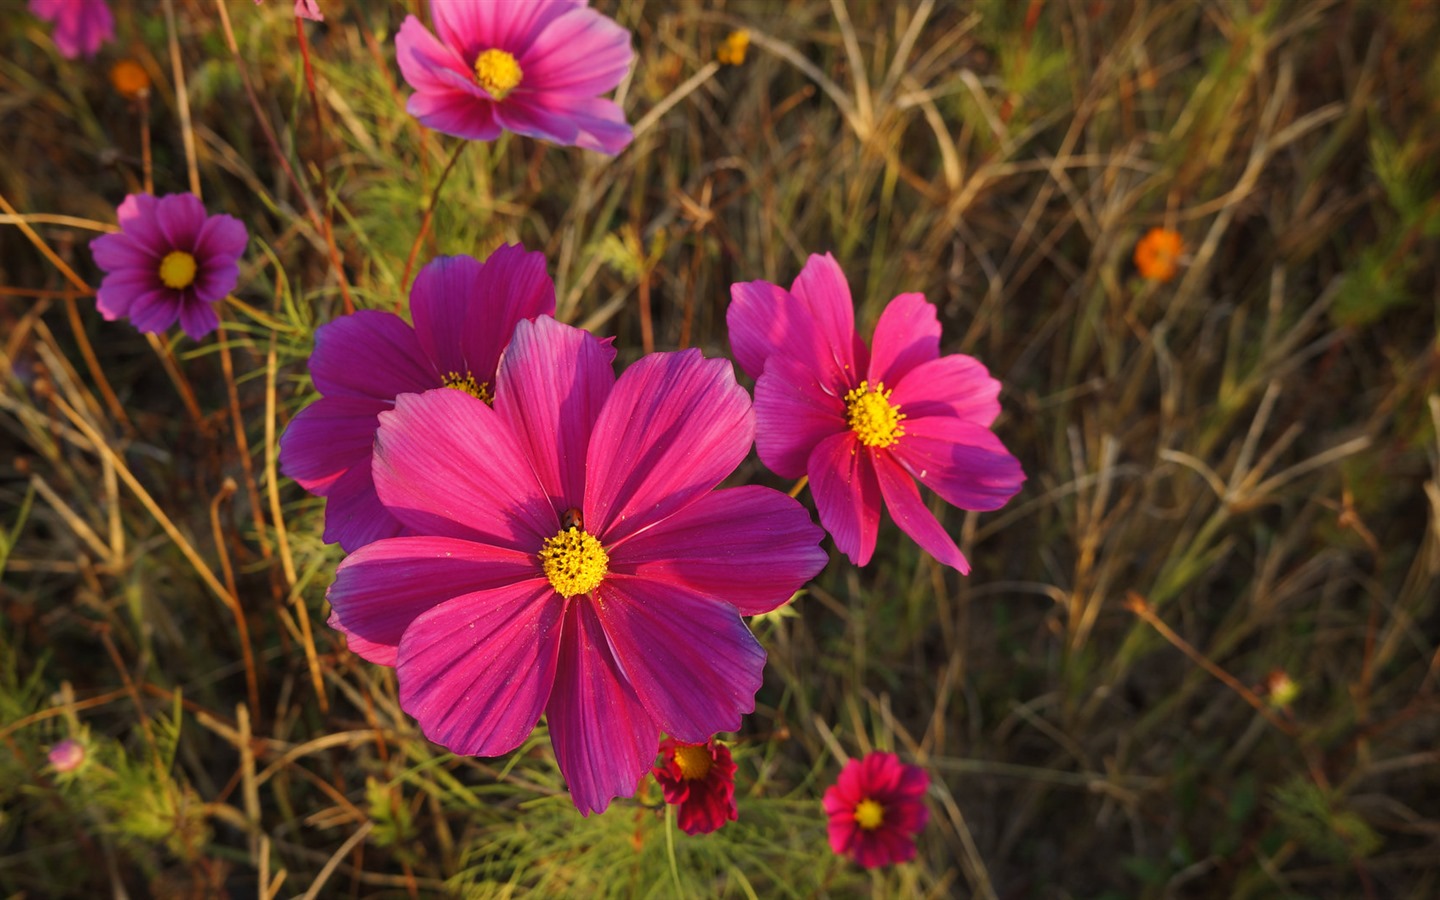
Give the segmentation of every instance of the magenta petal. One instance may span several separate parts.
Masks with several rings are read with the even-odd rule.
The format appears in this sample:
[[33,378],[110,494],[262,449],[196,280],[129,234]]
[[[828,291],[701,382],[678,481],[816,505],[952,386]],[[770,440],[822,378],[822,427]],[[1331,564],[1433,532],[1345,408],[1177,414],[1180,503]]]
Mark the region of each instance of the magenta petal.
[[133,325],[141,332],[157,334],[163,332],[175,323],[179,315],[181,298],[179,293],[170,289],[162,288],[135,298],[128,310],[128,315]]
[[740,368],[753,379],[758,379],[764,371],[767,360],[803,332],[804,318],[798,301],[780,286],[764,281],[731,284],[731,301],[726,314],[727,328],[733,355]]
[[735,469],[749,451],[755,430],[748,394],[737,384],[729,361],[703,358],[697,349],[679,352],[653,353],[632,364],[619,378],[596,423],[587,458],[588,480],[583,508],[587,519],[586,528],[609,545],[669,516],[712,489]]
[[735,605],[743,616],[765,613],[786,602],[805,583],[823,568],[829,556],[817,545],[824,535],[797,501],[777,491],[759,486],[746,486],[709,493],[675,515],[610,549],[610,572],[639,576],[651,582],[671,584]]
[[791,293],[808,308],[811,319],[809,326],[817,332],[823,343],[822,357],[816,362],[828,367],[823,375],[827,384],[847,383],[856,384],[858,373],[866,370],[863,345],[855,334],[853,305],[849,288],[843,272],[829,253],[822,255],[811,255],[792,285]]
[[565,602],[543,578],[455,597],[423,612],[406,628],[398,648],[396,668],[402,709],[416,718],[427,738],[460,755],[493,756],[509,752],[523,743],[539,719],[554,684]]
[[783,354],[772,356],[755,389],[756,446],[761,459],[769,469],[784,478],[797,478],[806,473],[811,453],[820,442],[833,435],[848,432],[844,399],[819,383],[815,367]]
[[180,325],[185,334],[193,340],[199,340],[215,330],[219,324],[219,319],[213,304],[199,299],[193,299],[180,305]]
[[700,743],[718,732],[739,730],[743,715],[754,710],[754,696],[762,682],[765,653],[732,606],[664,582],[611,573],[597,590],[595,607],[611,646],[625,667],[626,676],[660,728],[680,741]]
[[876,453],[875,467],[886,508],[899,527],[938,561],[956,569],[962,574],[969,574],[969,566],[962,552],[923,502],[913,480],[885,453]]
[[858,442],[851,432],[847,431],[825,439],[814,448],[807,466],[811,487],[822,526],[831,534],[837,548],[859,566],[866,565],[873,554],[878,533],[882,497],[870,451]]
[[152,268],[158,285],[158,261],[155,255],[136,244],[132,237],[124,233],[119,232],[101,235],[90,242],[91,251],[97,266],[110,273],[123,268],[140,267]]
[[615,383],[612,365],[615,350],[589,333],[546,317],[519,323],[502,362],[494,406],[516,437],[552,505],[559,513],[584,499],[586,482],[585,461],[590,437],[601,410]]
[[503,129],[496,119],[493,103],[453,89],[441,92],[416,92],[407,101],[406,111],[427,127],[462,139],[488,141],[498,138]]
[[123,233],[132,240],[137,248],[151,256],[156,263],[174,248],[160,229],[157,218],[159,200],[150,194],[132,194],[127,196],[117,209],[117,218]]
[[950,504],[964,509],[981,511],[1001,508],[1018,491],[1025,479],[1020,463],[988,428],[948,416],[935,416],[904,421],[905,436],[890,449],[896,461]]
[[618,664],[592,602],[580,597],[568,606],[554,686],[546,714],[557,763],[570,788],[575,805],[583,815],[603,811],[614,797],[632,795],[656,756],[658,728]]
[[223,257],[216,257],[203,261],[195,282],[191,289],[194,296],[203,302],[213,302],[225,298],[238,282],[239,269],[236,263]]
[[333,610],[331,624],[346,635],[364,642],[363,650],[352,640],[351,649],[376,664],[395,666],[395,652],[407,627],[423,612],[462,594],[491,590],[541,578],[534,556],[468,541],[436,537],[398,537],[366,544],[341,562],[327,596]]
[[426,358],[410,326],[394,314],[373,310],[362,310],[322,325],[316,332],[314,349],[309,364],[315,387],[325,396],[348,396],[390,400],[403,393],[417,393],[442,386],[440,376]]
[[599,12],[583,6],[576,6],[547,23],[527,52],[518,61],[524,73],[522,86],[531,86],[537,91],[570,93],[592,97],[614,89],[626,75],[633,57],[630,32]]
[[113,321],[127,314],[136,300],[145,295],[154,292],[169,294],[169,289],[162,286],[157,276],[152,273],[131,269],[113,273],[103,280],[97,292],[97,308],[106,321]]
[[387,510],[417,533],[466,538],[497,546],[535,553],[543,540],[557,533],[560,520],[536,480],[530,463],[501,417],[484,402],[456,389],[441,389],[398,397],[395,409],[381,414],[372,467],[376,489]]
[[905,293],[894,298],[883,311],[876,327],[872,342],[872,353],[867,376],[872,386],[881,383],[893,389],[902,378],[917,366],[938,358],[941,329],[934,306],[926,301],[922,293]]
[[160,198],[156,207],[156,221],[170,248],[193,253],[201,230],[206,220],[206,213],[203,204],[193,193],[171,194]]
[[248,242],[248,234],[244,225],[232,216],[224,214],[218,214],[207,218],[198,233],[195,244],[195,253],[203,262],[218,257],[232,262],[243,254]]
[[323,397],[301,410],[289,424],[280,438],[279,462],[282,471],[311,493],[323,496],[346,471],[358,465],[368,470],[380,411],[390,408],[388,402],[366,398],[340,397]]
[[496,48],[518,55],[533,42],[549,22],[573,8],[574,3],[551,0],[532,0],[522,3],[482,2],[436,2],[429,6],[438,37],[470,63],[485,49]]
[[360,464],[350,468],[329,488],[325,513],[325,525],[322,538],[326,543],[338,543],[347,552],[352,552],[375,541],[400,535],[405,531],[404,525],[383,506],[375,490],[370,466]]
[[894,390],[891,399],[909,419],[952,415],[984,427],[989,427],[1000,411],[998,397],[1001,387],[1000,382],[989,375],[986,367],[977,360],[965,355],[954,353],[919,365],[893,384],[886,385]]
[[451,90],[454,86],[452,81],[438,74],[442,72],[451,72],[463,78],[473,77],[473,71],[457,51],[443,44],[412,14],[405,18],[395,37],[396,58],[406,82],[420,92],[439,92]]

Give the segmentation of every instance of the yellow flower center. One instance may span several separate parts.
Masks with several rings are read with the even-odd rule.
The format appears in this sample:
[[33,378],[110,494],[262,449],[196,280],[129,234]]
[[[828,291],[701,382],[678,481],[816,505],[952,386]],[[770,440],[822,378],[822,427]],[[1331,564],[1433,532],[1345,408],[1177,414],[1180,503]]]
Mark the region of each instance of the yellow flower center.
[[686,781],[702,779],[707,776],[714,762],[707,746],[703,744],[695,745],[682,744],[675,747],[674,758],[682,776]]
[[873,831],[883,823],[884,811],[882,805],[872,799],[863,799],[856,807],[854,813],[854,819],[861,828],[868,831]]
[[462,375],[455,371],[450,371],[443,376],[442,381],[444,387],[460,390],[483,401],[488,405],[493,405],[493,399],[488,382],[477,382],[472,373],[468,370]]
[[196,261],[193,255],[184,251],[174,250],[169,253],[162,259],[159,269],[159,276],[166,287],[177,290],[183,289],[189,286],[194,282],[197,269]]
[[899,411],[900,406],[889,401],[892,390],[886,390],[883,383],[878,383],[873,390],[866,381],[861,381],[860,385],[846,394],[847,423],[860,441],[866,446],[882,448],[890,446],[906,433],[900,423],[906,416]]
[[608,571],[608,556],[598,540],[577,525],[562,529],[557,535],[547,540],[539,553],[542,569],[556,591],[567,599],[576,595],[587,594],[600,585]]
[[523,75],[521,68],[513,55],[505,51],[493,48],[484,51],[475,59],[474,66],[477,82],[496,100],[502,100],[521,82]]

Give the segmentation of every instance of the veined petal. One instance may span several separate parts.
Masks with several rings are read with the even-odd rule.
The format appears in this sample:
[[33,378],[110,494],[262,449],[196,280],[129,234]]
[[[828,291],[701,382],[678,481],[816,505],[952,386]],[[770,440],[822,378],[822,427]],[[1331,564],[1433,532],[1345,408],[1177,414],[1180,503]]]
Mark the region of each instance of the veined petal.
[[934,306],[925,300],[924,295],[919,293],[905,293],[894,298],[881,314],[872,341],[872,352],[867,377],[871,384],[882,383],[892,388],[907,374],[918,366],[938,358],[941,329]]
[[429,6],[437,33],[442,41],[459,52],[470,65],[483,50],[494,48],[503,50],[518,57],[530,46],[548,23],[573,8],[575,4],[566,0],[532,0],[523,3],[477,2],[436,2]]
[[989,375],[985,366],[972,357],[953,353],[918,365],[893,384],[887,381],[887,387],[894,389],[891,400],[899,405],[908,419],[953,416],[989,428],[1001,409],[998,399],[1001,383]]
[[411,327],[396,315],[374,310],[362,310],[322,325],[315,333],[315,346],[309,365],[315,387],[326,396],[366,397],[388,401],[403,393],[417,393],[441,386],[441,380],[423,353]]
[[760,458],[770,470],[784,478],[797,478],[806,473],[811,453],[820,442],[833,435],[850,433],[844,399],[822,384],[815,367],[780,352],[770,358],[765,372],[756,383],[755,393],[756,445]]
[[853,303],[845,275],[833,257],[828,253],[824,255],[811,255],[795,280],[790,292],[808,308],[812,320],[809,326],[821,336],[824,350],[816,363],[825,367],[824,382],[831,385],[856,383],[858,373],[868,370],[864,346],[855,333]]
[[595,610],[632,686],[661,729],[683,742],[701,743],[718,732],[738,730],[743,715],[754,710],[754,695],[761,685],[765,653],[733,607],[669,583],[611,573],[596,591]]
[[196,249],[198,238],[206,220],[206,212],[199,198],[190,193],[165,195],[159,199],[155,211],[155,219],[170,248],[193,253]]
[[740,368],[753,379],[758,379],[765,369],[766,361],[806,332],[804,315],[797,299],[778,285],[763,280],[731,284],[731,301],[726,314],[727,328],[733,355]]
[[497,121],[506,128],[517,133],[613,155],[622,151],[633,139],[633,131],[625,120],[623,109],[610,99],[567,94],[526,94],[518,91],[504,102],[496,105],[494,113]]
[[441,42],[413,15],[407,15],[395,37],[396,58],[406,82],[418,91],[446,91],[454,85],[450,80],[438,76],[438,72],[447,71],[464,78],[473,78],[473,70],[457,51]]
[[713,488],[746,457],[754,435],[754,423],[748,394],[737,384],[729,361],[703,358],[697,349],[679,352],[651,353],[630,366],[619,378],[597,421],[588,450],[585,504],[587,529],[609,545],[677,512]]
[[544,578],[454,597],[420,614],[405,630],[398,649],[396,667],[401,707],[418,721],[427,738],[461,755],[494,756],[516,749],[532,731],[551,694],[561,642],[560,627],[566,604]]
[[582,598],[568,605],[554,686],[546,712],[553,747],[561,773],[565,777],[576,806],[583,815],[604,810],[615,796],[632,796],[656,755],[658,729],[616,659],[591,602]]
[[406,629],[421,614],[458,596],[530,583],[548,586],[533,555],[452,538],[418,536],[384,539],[363,546],[340,563],[326,597],[332,606],[331,625],[351,638],[351,649],[373,663],[395,666],[397,648]]
[[881,450],[875,453],[875,468],[886,507],[899,527],[938,561],[956,569],[962,574],[968,574],[970,567],[963,554],[953,540],[922,501],[913,479]]
[[102,235],[92,240],[90,246],[96,265],[103,270],[114,273],[118,270],[141,268],[152,274],[153,279],[158,285],[158,259],[155,253],[140,245],[130,236],[122,232],[115,232]]
[[141,332],[158,334],[168,329],[178,319],[181,297],[178,292],[168,289],[160,289],[136,297],[128,309],[128,315],[133,325]]
[[325,525],[322,538],[326,543],[338,543],[348,554],[372,542],[404,533],[404,525],[383,506],[376,492],[372,477],[371,465],[359,464],[351,467],[332,484],[328,492],[325,514]]
[[741,615],[758,615],[781,605],[823,568],[829,557],[818,545],[824,533],[812,523],[808,514],[797,501],[777,491],[759,486],[748,486],[712,492],[657,525],[609,549],[611,573],[633,575],[651,582],[675,585],[736,606]]
[[180,323],[183,332],[193,340],[199,340],[215,330],[220,323],[213,304],[202,299],[193,299],[182,303],[180,307]]
[[526,52],[518,60],[524,75],[520,90],[530,89],[547,92],[560,92],[593,97],[616,87],[628,71],[633,55],[630,32],[602,14],[585,6],[578,5],[547,22]]
[[476,97],[468,93],[451,89],[447,91],[418,91],[407,100],[406,110],[428,128],[468,140],[494,141],[501,134],[502,128],[495,118],[495,105],[490,101]]
[[905,436],[889,449],[898,463],[949,503],[964,509],[982,511],[1001,508],[1018,490],[1026,478],[1019,462],[990,430],[978,424],[943,415],[905,420]]
[[813,450],[807,464],[810,485],[822,526],[831,534],[837,548],[859,566],[866,565],[873,554],[878,533],[882,497],[874,466],[867,449],[847,431],[822,440]]

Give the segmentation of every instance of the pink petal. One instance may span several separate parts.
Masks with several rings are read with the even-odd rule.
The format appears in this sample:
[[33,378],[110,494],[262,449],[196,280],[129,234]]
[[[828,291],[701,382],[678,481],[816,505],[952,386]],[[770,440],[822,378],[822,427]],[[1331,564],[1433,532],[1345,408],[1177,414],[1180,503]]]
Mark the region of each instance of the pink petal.
[[442,389],[400,396],[394,410],[381,413],[372,466],[376,489],[387,510],[418,533],[472,539],[486,544],[533,553],[559,529],[559,517],[537,482],[530,463],[501,417],[482,401],[456,389]]
[[871,384],[884,383],[887,388],[894,388],[902,378],[917,366],[938,358],[941,329],[934,306],[926,301],[922,293],[905,293],[894,298],[882,313],[873,336],[872,353],[867,376]]
[[456,50],[441,43],[414,15],[406,17],[395,37],[396,58],[406,82],[420,92],[446,92],[454,90],[457,86],[454,80],[439,73],[449,73],[463,80],[474,80],[474,71]]
[[203,204],[193,193],[166,195],[158,200],[155,218],[169,248],[194,253],[201,230],[205,224],[207,216]]
[[440,39],[453,48],[471,65],[482,50],[494,48],[504,50],[519,58],[550,21],[574,8],[575,3],[550,0],[534,0],[522,3],[478,2],[453,2],[446,0],[430,4],[432,19]]
[[584,505],[588,530],[609,545],[673,514],[712,489],[745,458],[753,438],[754,423],[748,394],[737,385],[729,361],[703,358],[697,349],[679,352],[653,353],[632,364],[619,378],[596,423],[587,458],[588,481]]
[[977,359],[954,353],[917,366],[894,384],[886,383],[893,391],[891,399],[909,419],[952,415],[985,427],[992,423],[1000,411],[998,399],[1001,385]]
[[765,369],[766,360],[789,345],[789,341],[804,333],[808,317],[796,298],[779,286],[764,280],[731,284],[731,302],[725,315],[733,355],[741,369],[753,379],[758,379]]
[[530,582],[543,583],[534,555],[450,538],[411,536],[382,540],[365,545],[341,562],[326,597],[332,606],[331,626],[366,643],[363,651],[351,643],[351,648],[368,660],[382,665],[395,665],[395,654],[407,627],[423,613],[453,598],[479,591],[489,591]]
[[318,6],[317,0],[295,0],[294,7],[294,13],[296,16],[314,21],[323,21],[324,18]]
[[427,738],[460,755],[496,756],[518,748],[533,729],[552,691],[561,641],[560,626],[566,603],[543,578],[518,584],[456,596],[420,614],[405,629],[396,655],[401,707],[418,721]]
[[219,319],[212,303],[197,299],[182,303],[180,307],[180,321],[183,332],[193,340],[199,340],[215,330],[219,324]]
[[595,608],[609,642],[640,699],[662,730],[679,740],[694,743],[704,742],[717,732],[738,730],[743,715],[754,710],[754,696],[761,684],[765,652],[742,621],[734,607],[668,583],[611,573],[596,591]]
[[315,387],[325,396],[347,396],[391,400],[401,393],[417,393],[441,386],[441,379],[422,351],[413,331],[399,316],[375,310],[362,310],[324,324],[316,331],[315,346],[309,365]]
[[571,790],[573,801],[583,815],[603,811],[614,797],[632,795],[655,757],[658,729],[617,662],[591,601],[581,598],[569,604],[552,694],[546,712],[552,743],[559,767]]
[[389,407],[388,402],[366,398],[342,397],[323,397],[301,410],[286,428],[280,439],[279,461],[282,472],[311,493],[325,496],[338,478],[357,465],[369,470],[375,432],[378,427],[378,414]]
[[825,439],[816,446],[807,464],[810,485],[822,526],[830,533],[837,548],[859,566],[866,565],[873,554],[877,537],[882,499],[874,465],[867,450],[847,431]]
[[858,383],[858,374],[867,370],[863,343],[859,341],[854,329],[854,311],[849,288],[843,272],[833,257],[828,253],[823,256],[811,255],[792,285],[791,293],[808,308],[811,321],[809,326],[819,337],[823,349],[816,363],[823,367],[821,373],[825,383],[831,385]]
[[558,92],[592,97],[612,90],[624,79],[633,58],[630,32],[603,14],[583,6],[577,6],[549,21],[518,61],[524,75],[518,90],[534,90],[542,92]]
[[520,323],[502,361],[494,406],[516,437],[557,514],[584,501],[586,479],[585,462],[592,429],[614,385],[613,348],[587,332],[555,321],[548,316]]
[[981,511],[999,509],[1017,492],[1025,479],[1021,465],[992,432],[977,424],[946,416],[936,416],[904,421],[905,435],[889,449],[898,463],[951,504],[964,509]]
[[922,501],[914,481],[884,452],[875,453],[875,468],[886,508],[900,528],[940,562],[956,569],[962,574],[969,574],[969,565],[959,548]]
[[799,502],[777,491],[756,485],[712,492],[657,525],[609,548],[611,573],[635,575],[651,582],[672,584],[736,606],[742,616],[765,613],[788,601],[794,592],[823,568],[829,556],[817,545],[823,536]]
[[407,112],[415,117],[426,127],[464,139],[488,141],[498,138],[503,129],[496,119],[493,102],[477,98],[467,93],[452,90],[443,92],[416,92],[407,101]]
[[815,368],[782,353],[770,358],[767,368],[755,386],[756,446],[761,459],[769,469],[784,478],[797,478],[805,474],[814,448],[823,440],[837,434],[849,434],[844,400],[819,382]]
[[620,107],[609,99],[561,94],[524,94],[517,92],[495,107],[496,120],[509,130],[532,137],[612,155],[618,154],[630,143],[633,133]]
[[375,490],[370,466],[361,464],[350,468],[335,481],[328,490],[322,539],[327,543],[338,543],[347,552],[353,552],[375,541],[396,536],[405,532],[405,526],[383,506]]

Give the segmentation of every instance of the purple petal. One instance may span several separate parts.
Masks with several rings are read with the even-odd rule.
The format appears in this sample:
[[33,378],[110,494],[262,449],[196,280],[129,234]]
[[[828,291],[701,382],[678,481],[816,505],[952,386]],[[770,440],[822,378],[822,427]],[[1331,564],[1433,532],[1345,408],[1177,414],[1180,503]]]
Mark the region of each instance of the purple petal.
[[374,310],[362,310],[324,324],[315,333],[315,347],[309,366],[315,386],[325,396],[348,396],[390,400],[402,393],[416,393],[442,386],[441,378],[425,356],[411,327],[396,315]]
[[585,331],[562,324],[548,317],[520,323],[501,364],[495,407],[517,439],[551,503],[558,513],[582,502],[585,496],[587,447],[598,416],[616,381],[612,367],[614,348]]
[[90,247],[97,266],[108,272],[114,272],[122,269],[143,267],[157,274],[158,284],[158,257],[137,244],[131,236],[123,232],[101,235],[90,242]]
[[150,255],[157,262],[173,248],[159,226],[157,216],[159,200],[148,194],[132,194],[127,196],[117,209],[117,218],[121,228],[121,233],[129,237],[137,249]]
[[193,340],[199,340],[215,330],[219,324],[219,319],[213,304],[200,299],[192,299],[180,303],[180,321],[183,332]]
[[375,488],[370,466],[359,464],[348,469],[328,490],[322,539],[327,543],[338,543],[347,552],[353,552],[373,542],[405,533],[405,525],[382,505]]
[[363,466],[368,472],[380,412],[389,408],[388,402],[367,398],[343,397],[323,397],[301,410],[289,424],[280,438],[279,462],[282,472],[313,494],[326,496],[337,479],[354,466]]
[[592,603],[582,598],[569,604],[552,694],[545,713],[558,765],[569,786],[574,803],[583,815],[604,810],[615,796],[632,796],[656,756],[658,729],[617,662]]
[[922,293],[905,293],[894,298],[882,313],[873,336],[872,353],[867,376],[871,384],[883,383],[889,388],[894,388],[903,377],[919,365],[938,359],[941,329],[934,306],[926,301]]
[[248,234],[246,228],[238,219],[226,214],[218,214],[207,218],[200,230],[195,243],[195,254],[205,265],[217,260],[233,262],[243,254],[248,242]]
[[507,129],[523,135],[612,155],[620,153],[633,139],[633,131],[626,122],[623,110],[609,99],[559,94],[522,94],[518,92],[495,106],[495,119]]
[[[421,614],[450,599],[480,591],[488,591],[538,580],[539,571],[535,556],[451,538],[413,536],[388,539],[367,544],[350,555],[336,568],[336,578],[326,596],[333,609],[330,624],[351,638],[351,649],[373,663],[395,666],[396,650],[406,629]],[[358,636],[363,646],[355,645]]]
[[777,491],[759,486],[747,486],[708,493],[675,515],[609,549],[610,572],[637,576],[652,582],[671,584],[734,605],[743,616],[765,613],[788,601],[794,592],[823,568],[829,557],[818,545],[823,533],[797,501]]
[[106,321],[113,321],[126,315],[136,300],[151,293],[170,293],[169,289],[162,286],[156,274],[131,270],[113,273],[103,280],[97,292],[97,309]]
[[784,478],[797,478],[806,473],[811,453],[820,442],[833,435],[850,432],[843,399],[819,383],[815,368],[783,354],[772,356],[765,372],[757,382],[755,392],[756,446],[761,459],[769,469]]
[[137,330],[147,333],[161,333],[173,325],[179,316],[180,302],[180,293],[169,289],[161,289],[135,297],[127,312],[131,322]]
[[981,511],[999,509],[1018,491],[1025,479],[1020,463],[988,428],[948,416],[935,416],[904,421],[905,435],[890,449],[898,463],[949,503],[964,509]]
[[518,748],[533,729],[551,693],[555,677],[565,602],[544,579],[458,596],[422,613],[405,629],[398,648],[396,668],[402,709],[417,719],[426,737],[460,755],[495,756]]
[[873,554],[878,532],[882,498],[870,450],[859,443],[850,431],[824,439],[816,446],[807,465],[810,485],[822,526],[831,534],[837,548],[859,566],[866,565]]
[[682,742],[704,742],[717,732],[738,730],[743,715],[754,710],[754,696],[762,682],[765,653],[732,606],[669,584],[611,573],[596,591],[595,608],[609,642],[636,692],[661,729]]
[[523,79],[518,89],[522,91],[559,92],[592,97],[614,89],[625,77],[633,57],[630,32],[599,12],[583,6],[577,6],[549,21],[518,61],[523,73]]
[[926,417],[952,415],[988,428],[1000,411],[998,397],[1001,385],[977,359],[955,353],[919,365],[893,384],[886,383],[894,392],[890,398],[909,419]]
[[419,395],[407,394],[398,398],[395,409],[381,414],[372,467],[377,493],[387,509],[416,533],[466,538],[488,544],[533,553],[559,529],[559,517],[537,482],[530,463],[502,418],[482,401],[456,389],[439,389]]
[[619,378],[596,423],[587,458],[588,480],[583,508],[587,517],[587,529],[609,545],[673,514],[713,488],[745,458],[753,438],[754,422],[748,394],[737,385],[729,361],[703,358],[697,349],[679,352],[653,353],[632,364]]
[[194,295],[203,301],[212,302],[225,298],[238,282],[239,270],[237,263],[221,258],[203,260],[192,289]]
[[206,212],[202,203],[193,193],[167,195],[159,199],[156,207],[155,218],[169,248],[194,253],[200,232],[206,221]]
[[962,552],[920,498],[918,489],[911,477],[884,453],[876,453],[875,467],[886,508],[900,528],[940,562],[956,569],[962,574],[969,574],[970,567]]

